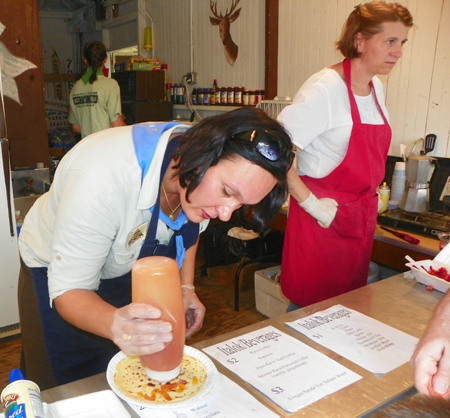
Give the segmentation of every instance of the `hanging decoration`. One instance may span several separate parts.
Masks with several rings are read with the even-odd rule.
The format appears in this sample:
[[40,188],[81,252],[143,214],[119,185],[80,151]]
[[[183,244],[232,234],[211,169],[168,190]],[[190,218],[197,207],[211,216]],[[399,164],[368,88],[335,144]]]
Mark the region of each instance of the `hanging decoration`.
[[224,46],[224,52],[227,60],[230,65],[234,65],[237,58],[238,52],[238,47],[233,41],[230,33],[230,29],[231,23],[235,21],[239,17],[241,9],[234,11],[240,0],[233,0],[229,11],[226,9],[225,15],[222,15],[222,13],[218,14],[217,9],[217,0],[210,0],[210,7],[211,11],[215,17],[209,17],[210,21],[213,26],[219,26],[219,34],[221,39]]
[[[30,62],[24,59],[16,57],[10,53],[10,52],[2,42],[0,42],[0,68],[2,75],[1,79],[3,95],[11,98],[21,105],[17,85],[14,79],[16,77],[29,69],[36,68],[38,67]],[[0,21],[0,37],[6,27]]]

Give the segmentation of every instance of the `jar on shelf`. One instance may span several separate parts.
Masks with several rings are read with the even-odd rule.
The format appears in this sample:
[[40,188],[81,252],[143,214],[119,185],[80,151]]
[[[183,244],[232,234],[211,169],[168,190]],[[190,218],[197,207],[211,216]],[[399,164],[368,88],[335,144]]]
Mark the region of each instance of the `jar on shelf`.
[[262,101],[263,99],[263,90],[255,90],[255,105],[256,105]]
[[242,87],[236,87],[234,93],[234,104],[238,106],[241,106],[242,104],[242,96],[244,88]]
[[204,89],[200,88],[198,88],[197,91],[197,105],[203,105],[204,95]]
[[227,87],[227,104],[230,105],[234,105],[234,88],[230,87]]
[[250,91],[248,90],[244,90],[243,93],[242,99],[242,103],[244,106],[248,106],[249,105],[250,95]]
[[223,87],[221,87],[220,90],[220,104],[224,106],[228,105],[227,104],[227,88]]
[[211,89],[209,88],[205,89],[202,90],[204,90],[203,95],[203,105],[210,105]]
[[250,90],[249,93],[249,105],[251,106],[255,106],[255,92],[254,90]]

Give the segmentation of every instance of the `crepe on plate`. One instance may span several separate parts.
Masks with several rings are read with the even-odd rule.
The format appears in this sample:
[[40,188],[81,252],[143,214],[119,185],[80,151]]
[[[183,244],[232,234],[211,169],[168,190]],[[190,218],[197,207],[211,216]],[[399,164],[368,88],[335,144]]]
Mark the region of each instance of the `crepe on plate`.
[[152,404],[165,404],[182,402],[194,396],[201,391],[207,379],[207,372],[201,361],[188,355],[184,354],[181,366],[181,371],[178,377],[167,382],[163,383],[150,379],[146,374],[144,366],[142,365],[138,356],[129,356],[123,359],[118,363],[114,378],[116,386],[120,391],[129,398],[143,402],[147,401]]

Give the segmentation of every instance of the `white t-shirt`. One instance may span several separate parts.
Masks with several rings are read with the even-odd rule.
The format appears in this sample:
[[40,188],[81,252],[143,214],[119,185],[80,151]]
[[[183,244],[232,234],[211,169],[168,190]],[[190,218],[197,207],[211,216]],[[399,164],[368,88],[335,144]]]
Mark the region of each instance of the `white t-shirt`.
[[[54,299],[69,290],[77,289],[98,290],[99,280],[118,277],[130,271],[138,256],[145,238],[147,225],[151,217],[150,207],[155,204],[159,189],[160,170],[169,137],[174,132],[183,132],[189,126],[179,125],[164,132],[160,138],[149,170],[141,186],[141,169],[136,158],[132,135],[132,126],[112,128],[96,133],[81,141],[60,161],[51,190],[38,199],[26,216],[19,238],[20,255],[28,267],[48,267],[50,299]],[[172,232],[159,220],[157,238],[163,245],[169,241]],[[201,223],[200,231],[204,230],[208,223]]]
[[[297,157],[297,174],[315,178],[324,178],[342,163],[347,151],[351,132],[353,126],[347,88],[344,82],[337,72],[329,68],[325,68],[308,79],[294,96],[293,103],[282,110],[277,118],[289,132],[293,142],[300,150]],[[360,113],[362,123],[380,125],[384,123],[376,105],[373,93],[364,97],[355,95],[356,102]],[[383,87],[378,77],[373,77],[373,83],[378,101],[388,122],[388,114],[385,104]]]

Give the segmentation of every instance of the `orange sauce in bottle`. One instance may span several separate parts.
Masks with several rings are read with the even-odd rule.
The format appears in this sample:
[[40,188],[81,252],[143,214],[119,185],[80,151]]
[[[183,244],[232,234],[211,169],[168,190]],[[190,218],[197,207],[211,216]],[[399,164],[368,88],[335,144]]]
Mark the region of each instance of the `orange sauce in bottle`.
[[145,303],[153,306],[161,310],[161,315],[160,319],[172,323],[173,340],[167,344],[163,351],[139,357],[144,366],[149,377],[155,380],[163,382],[171,380],[179,375],[184,350],[186,325],[179,270],[176,261],[167,257],[153,256],[140,259],[134,265],[132,269],[132,302],[137,303]]

